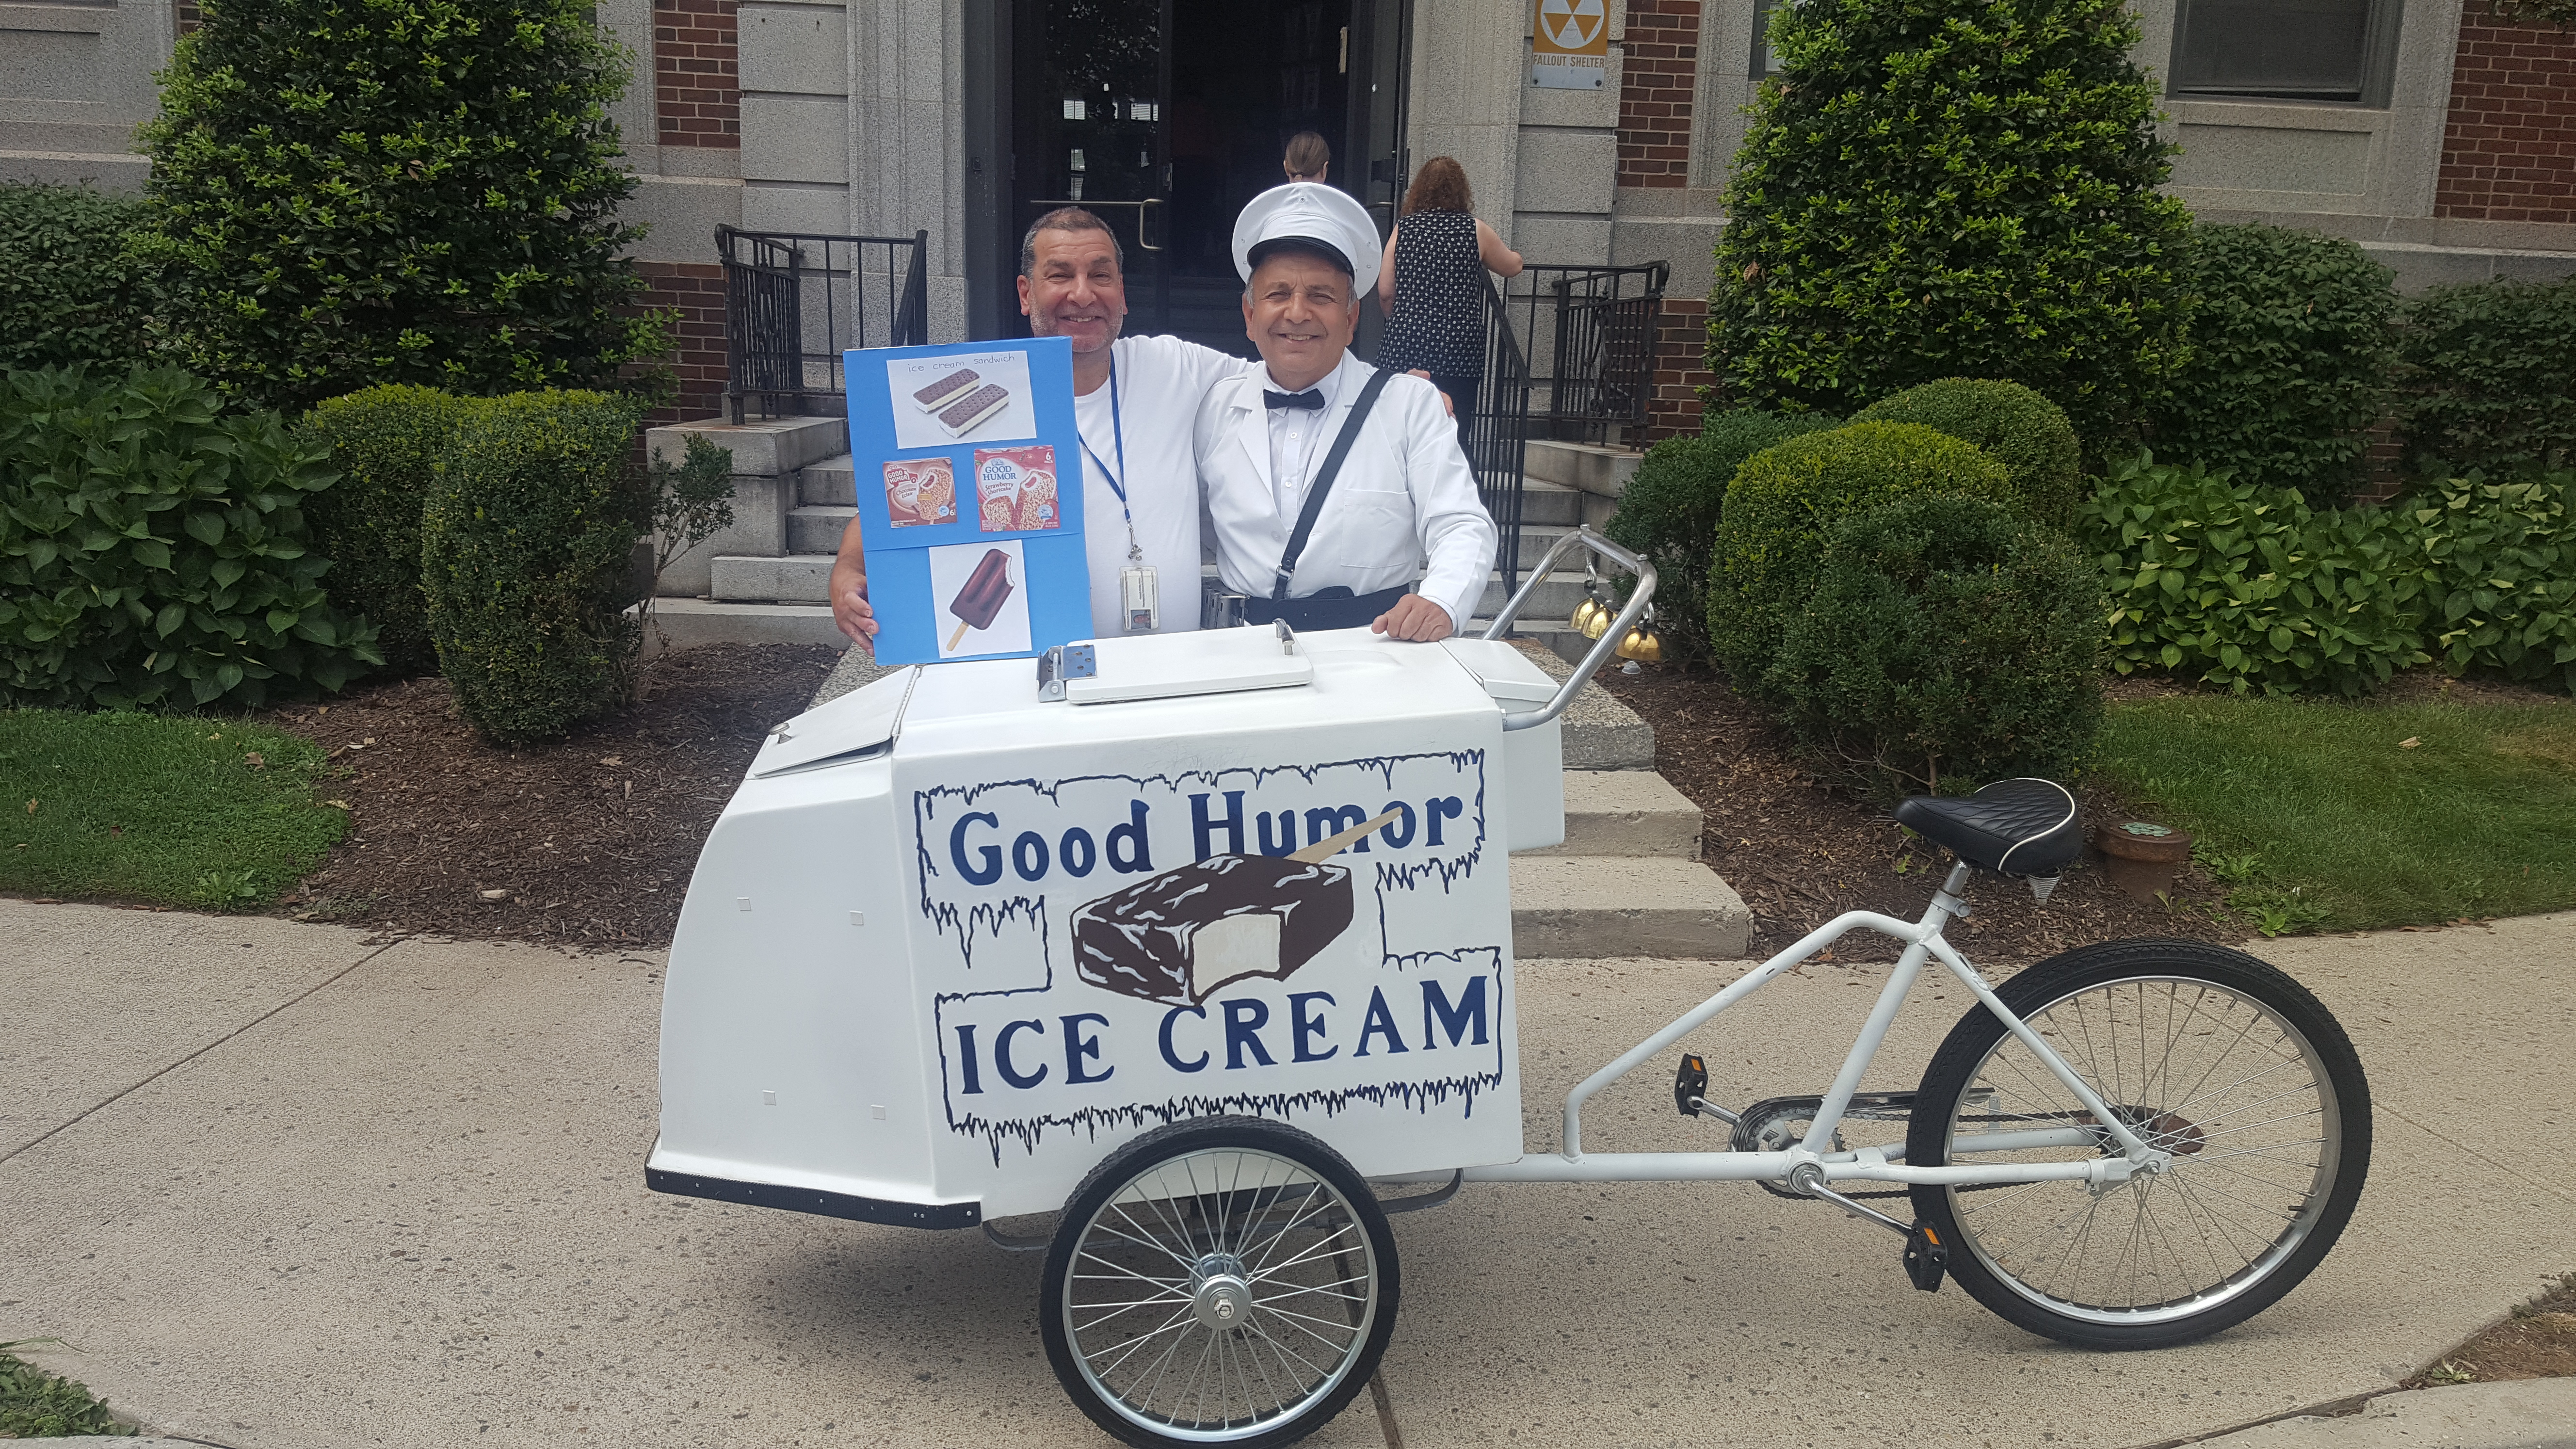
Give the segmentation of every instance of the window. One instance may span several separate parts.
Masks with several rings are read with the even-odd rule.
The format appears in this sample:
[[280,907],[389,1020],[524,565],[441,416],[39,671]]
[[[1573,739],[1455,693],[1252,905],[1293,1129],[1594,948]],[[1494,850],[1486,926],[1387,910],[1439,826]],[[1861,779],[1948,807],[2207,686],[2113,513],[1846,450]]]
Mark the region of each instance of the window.
[[1767,39],[1770,20],[1779,0],[1756,0],[1753,26],[1749,75],[1754,81],[1768,78],[1773,72]]
[[2388,53],[2396,33],[2397,0],[2180,0],[2177,9],[2170,84],[2173,94],[2384,104]]

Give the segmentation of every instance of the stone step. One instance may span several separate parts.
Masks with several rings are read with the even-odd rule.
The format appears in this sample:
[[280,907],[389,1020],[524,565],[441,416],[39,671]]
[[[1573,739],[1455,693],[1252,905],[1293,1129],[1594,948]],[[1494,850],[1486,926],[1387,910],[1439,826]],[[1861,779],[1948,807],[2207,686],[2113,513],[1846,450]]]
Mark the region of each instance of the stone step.
[[1642,958],[1708,960],[1740,960],[1748,944],[1752,919],[1746,903],[1715,873],[1697,861],[1668,857],[1515,856],[1510,863],[1515,958]]
[[766,602],[827,605],[829,576],[835,557],[827,553],[799,553],[782,556],[719,556],[709,561],[710,595],[717,602]]
[[644,651],[649,655],[664,647],[681,648],[739,644],[799,644],[846,648],[849,641],[837,628],[827,605],[765,603],[666,597],[655,601],[653,625],[645,630]]
[[1703,816],[1701,810],[1652,770],[1567,770],[1564,775],[1565,840],[1558,846],[1522,853],[1532,857],[1658,857],[1696,860],[1699,855]]
[[1521,520],[1524,526],[1537,525],[1571,526],[1583,522],[1582,512],[1585,495],[1578,489],[1562,484],[1534,479],[1525,479],[1523,489]]
[[843,454],[808,466],[800,473],[796,500],[800,505],[854,507],[855,462],[851,454]]
[[1590,444],[1532,439],[1526,446],[1524,467],[1527,478],[1561,484],[1613,501],[1620,497],[1642,461],[1642,453],[1621,448]]
[[812,553],[837,554],[845,528],[857,511],[853,505],[804,504],[790,510],[787,519],[787,547],[791,553]]

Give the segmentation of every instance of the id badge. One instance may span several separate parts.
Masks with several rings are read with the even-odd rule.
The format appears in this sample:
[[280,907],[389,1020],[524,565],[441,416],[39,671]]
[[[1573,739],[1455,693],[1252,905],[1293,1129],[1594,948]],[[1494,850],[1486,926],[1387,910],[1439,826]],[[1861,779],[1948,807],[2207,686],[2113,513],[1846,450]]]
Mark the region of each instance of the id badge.
[[1123,569],[1119,576],[1125,632],[1138,633],[1157,632],[1159,625],[1159,591],[1157,570],[1153,565],[1135,564]]

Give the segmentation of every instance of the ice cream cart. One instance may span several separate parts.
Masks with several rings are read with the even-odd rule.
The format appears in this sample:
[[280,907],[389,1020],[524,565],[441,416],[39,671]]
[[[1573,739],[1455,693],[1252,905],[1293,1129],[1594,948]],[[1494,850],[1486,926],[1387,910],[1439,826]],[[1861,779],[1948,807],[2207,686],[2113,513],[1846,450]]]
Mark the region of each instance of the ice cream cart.
[[[1439,1184],[1398,1207],[1454,1194],[1461,1180],[1737,1179],[1834,1202],[1907,1235],[1906,1262],[1937,1284],[1945,1261],[1992,1307],[1979,1282],[2000,1277],[2029,1290],[2036,1328],[2086,1342],[2204,1334],[2284,1292],[2323,1254],[2367,1160],[2367,1096],[2340,1032],[2267,982],[2229,986],[2268,1041],[2314,1067],[2303,1080],[2348,1134],[2285,1179],[2305,1184],[2264,1248],[2178,1308],[2174,1302],[2105,1305],[2014,1277],[1953,1208],[1926,1208],[1923,1195],[1992,1182],[2070,1187],[2079,1197],[2177,1178],[2209,1139],[2210,1114],[2191,1119],[2096,1087],[2047,1045],[2049,1001],[1999,998],[1939,937],[1973,869],[2047,879],[2075,852],[2066,792],[2042,781],[1932,805],[1917,823],[1961,862],[1919,923],[1854,912],[1787,950],[1604,1069],[1568,1098],[1561,1152],[1524,1153],[1509,889],[1509,854],[1563,837],[1559,716],[1653,592],[1653,569],[1584,529],[1563,539],[1531,575],[1543,579],[1568,547],[1593,548],[1637,574],[1618,620],[1568,681],[1555,681],[1505,639],[1526,587],[1483,638],[1400,644],[1360,629],[1293,635],[1280,627],[1099,639],[1030,659],[908,666],[774,729],[708,838],[688,894],[666,974],[659,1137],[647,1163],[653,1189],[923,1229],[982,1227],[1006,1245],[1049,1251],[1040,1321],[1050,1359],[1077,1404],[1108,1432],[1134,1444],[1283,1444],[1338,1413],[1371,1373],[1393,1327],[1399,1288],[1394,1244],[1374,1181]],[[1736,1128],[1731,1151],[1585,1155],[1578,1126],[1583,1097],[1673,1045],[1712,1014],[1852,928],[1881,930],[1908,944],[1834,1090],[1730,1113],[1707,1100],[1686,1056],[1676,1103]],[[1902,1117],[1906,1103],[1854,1093],[1915,972],[1936,956],[1978,994],[1972,1019],[1998,1025],[1946,1095],[1937,1141],[1849,1147],[1844,1119]],[[1920,1221],[1908,1225],[1855,1199],[1872,1184],[1914,1184]],[[1014,1244],[990,1220],[1060,1214],[1053,1237]]]

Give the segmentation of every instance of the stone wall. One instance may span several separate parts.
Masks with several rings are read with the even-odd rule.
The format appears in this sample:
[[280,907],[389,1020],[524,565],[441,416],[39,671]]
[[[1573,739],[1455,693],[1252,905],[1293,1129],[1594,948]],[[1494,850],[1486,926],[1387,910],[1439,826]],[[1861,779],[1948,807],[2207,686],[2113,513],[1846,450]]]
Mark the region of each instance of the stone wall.
[[2542,26],[2498,24],[2482,11],[2463,18],[2454,64],[2434,212],[2435,216],[2505,222],[2576,222],[2576,35]]

